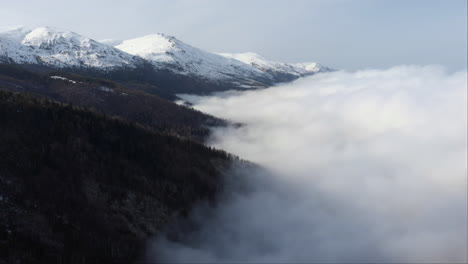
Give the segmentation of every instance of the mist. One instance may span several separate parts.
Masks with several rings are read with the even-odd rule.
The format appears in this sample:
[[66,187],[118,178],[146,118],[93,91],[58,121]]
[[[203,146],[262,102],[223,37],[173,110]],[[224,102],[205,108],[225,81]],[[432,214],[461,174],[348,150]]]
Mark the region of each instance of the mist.
[[[440,66],[400,66],[382,70],[344,71],[319,74],[290,83],[262,90],[222,93],[206,97],[183,95],[183,99],[192,103],[196,109],[244,125],[214,129],[209,144],[259,164],[265,170],[258,170],[233,167],[233,171],[244,174],[251,191],[239,191],[234,187],[228,188],[219,205],[210,208],[202,206],[195,210],[191,218],[197,228],[176,241],[163,237],[157,237],[151,247],[151,258],[164,262],[367,262],[445,263],[467,262],[467,70],[450,73]],[[232,177],[231,182],[241,178]]]

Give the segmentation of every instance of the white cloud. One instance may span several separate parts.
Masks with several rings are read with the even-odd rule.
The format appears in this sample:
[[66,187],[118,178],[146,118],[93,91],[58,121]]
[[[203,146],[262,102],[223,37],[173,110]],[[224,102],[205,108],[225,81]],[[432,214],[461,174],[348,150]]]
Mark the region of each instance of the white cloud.
[[211,144],[262,165],[272,172],[268,177],[261,177],[252,172],[247,172],[256,191],[246,194],[232,194],[214,211],[201,210],[194,212],[201,229],[185,236],[184,240],[174,243],[161,238],[156,244],[157,256],[170,261],[333,262],[467,262],[467,71],[449,74],[437,66],[400,66],[384,70],[371,70],[320,74],[285,85],[257,91],[226,93],[211,97],[185,96],[199,110],[237,122],[245,123],[244,127],[219,129],[214,131]]

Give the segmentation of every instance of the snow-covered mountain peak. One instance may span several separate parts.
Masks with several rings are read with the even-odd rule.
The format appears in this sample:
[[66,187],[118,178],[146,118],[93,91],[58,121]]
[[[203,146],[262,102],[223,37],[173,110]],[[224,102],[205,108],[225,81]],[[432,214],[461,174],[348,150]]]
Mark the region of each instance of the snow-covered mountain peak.
[[0,61],[24,64],[42,64],[57,67],[90,67],[106,69],[118,67],[133,67],[141,61],[141,59],[114,48],[73,32],[51,27],[44,27],[34,28],[20,27],[18,28],[0,30]]
[[48,45],[58,44],[65,41],[70,42],[77,44],[85,42],[91,42],[92,40],[79,35],[75,33],[70,31],[66,31],[55,28],[47,27],[40,27],[31,30],[22,40],[22,44],[32,46],[40,46],[45,44]]
[[14,27],[0,28],[0,36],[4,38],[7,38],[11,40],[20,41],[24,38],[24,36],[28,34],[31,30],[30,28],[22,26],[18,26],[20,27]]
[[73,32],[52,27],[42,27],[36,28],[19,27],[15,28],[0,28],[0,63],[39,64],[60,68],[69,67],[92,68],[106,71],[124,67],[137,68],[150,66],[155,73],[160,72],[167,73],[168,71],[191,78],[213,82],[226,87],[265,87],[279,82],[290,81],[300,77],[331,69],[316,63],[304,63],[298,64],[284,63],[271,61],[255,53],[250,52],[235,54],[219,54],[208,52],[185,43],[172,36],[161,33],[157,33],[123,41],[107,40],[96,41]]
[[177,42],[181,42],[172,37],[160,33],[156,33],[133,39],[121,41],[123,42],[115,47],[119,49],[128,53],[142,57],[146,59],[166,62],[169,61],[174,61],[168,53],[174,51],[180,50],[182,49],[176,46]]
[[331,70],[317,63],[287,63],[271,61],[258,54],[251,52],[244,53],[238,53],[234,54],[230,53],[220,53],[220,55],[238,60],[250,65],[262,71],[268,72],[274,76],[278,76],[278,80],[282,79],[286,75],[298,77]]
[[187,44],[172,36],[158,33],[124,41],[115,47],[130,54],[138,56],[150,61],[157,68],[161,68],[170,69],[177,73],[187,75],[194,75],[213,80],[230,79],[268,79],[268,75],[251,66],[237,60],[231,58],[227,58],[213,53],[207,52]]
[[98,42],[111,46],[116,46],[121,44],[122,42],[122,40],[117,39],[113,39],[107,38],[109,39],[104,39],[98,40]]
[[87,38],[81,36],[73,32],[56,28],[50,27],[43,27],[33,28],[21,26],[22,27],[8,28],[0,28],[0,37],[7,39],[11,41],[15,41],[19,42],[24,45],[37,46],[43,43],[47,43],[52,44],[58,40],[63,39],[67,41],[72,40],[86,40]]
[[306,71],[313,72],[323,72],[334,71],[334,70],[319,63],[315,62],[307,62],[305,63],[296,63],[295,66],[305,69]]

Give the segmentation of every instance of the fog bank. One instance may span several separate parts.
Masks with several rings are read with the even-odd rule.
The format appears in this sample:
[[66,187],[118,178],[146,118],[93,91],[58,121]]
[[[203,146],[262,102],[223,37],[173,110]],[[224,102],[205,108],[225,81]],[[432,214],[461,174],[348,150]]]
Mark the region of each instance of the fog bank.
[[197,109],[245,125],[214,130],[209,144],[264,166],[271,172],[267,175],[259,175],[254,171],[244,170],[254,190],[248,194],[230,192],[221,205],[213,209],[197,209],[192,217],[199,227],[195,232],[187,233],[182,241],[174,242],[162,237],[155,240],[151,255],[161,261],[172,262],[415,262],[423,263],[467,262],[467,72],[448,73],[440,66],[399,66],[384,70],[367,70],[350,73],[345,71],[319,74],[265,90],[222,93],[211,97],[182,96]]

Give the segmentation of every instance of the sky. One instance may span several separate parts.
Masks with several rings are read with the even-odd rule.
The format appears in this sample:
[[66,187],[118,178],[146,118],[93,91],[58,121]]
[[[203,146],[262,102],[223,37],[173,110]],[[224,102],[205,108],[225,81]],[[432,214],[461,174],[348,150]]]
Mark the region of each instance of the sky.
[[31,0],[0,0],[0,27],[21,26],[51,26],[67,29],[95,39],[127,39],[153,33],[163,33],[175,36],[188,44],[213,52],[256,52],[270,59],[288,62],[304,62],[315,61],[334,68],[352,70],[371,68],[383,68],[403,64],[441,64],[452,70],[467,68],[467,0],[433,1],[429,0],[393,1],[371,0],[305,0],[282,1],[246,0],[229,1],[225,0],[169,0],[82,0],[78,1],[56,0],[35,1]]

